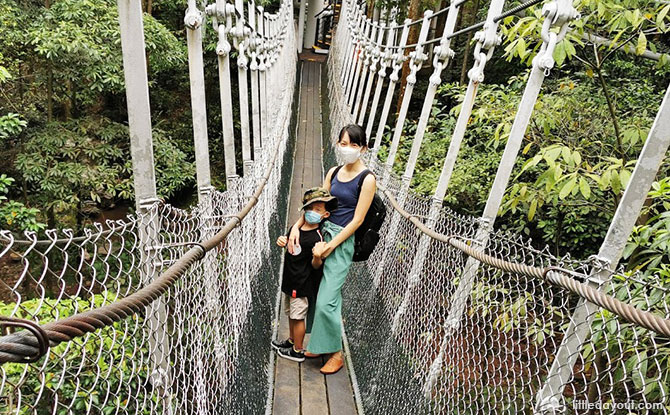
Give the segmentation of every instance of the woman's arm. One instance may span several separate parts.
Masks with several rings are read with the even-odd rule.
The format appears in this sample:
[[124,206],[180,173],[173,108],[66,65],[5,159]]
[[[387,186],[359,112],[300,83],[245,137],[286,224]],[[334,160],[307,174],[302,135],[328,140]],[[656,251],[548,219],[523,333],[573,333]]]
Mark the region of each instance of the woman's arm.
[[329,242],[322,244],[317,251],[318,255],[325,258],[338,246],[352,235],[353,235],[363,222],[368,211],[372,203],[376,190],[376,178],[370,173],[365,179],[362,186],[361,193],[356,206],[354,217],[351,222],[344,227],[342,231]]

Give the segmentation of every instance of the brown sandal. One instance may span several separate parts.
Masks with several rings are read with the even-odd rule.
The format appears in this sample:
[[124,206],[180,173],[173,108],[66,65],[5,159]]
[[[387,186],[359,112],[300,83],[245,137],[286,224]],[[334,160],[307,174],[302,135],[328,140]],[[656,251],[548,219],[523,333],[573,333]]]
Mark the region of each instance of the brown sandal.
[[333,374],[337,372],[342,368],[344,364],[342,356],[333,355],[320,370],[321,373],[326,375]]

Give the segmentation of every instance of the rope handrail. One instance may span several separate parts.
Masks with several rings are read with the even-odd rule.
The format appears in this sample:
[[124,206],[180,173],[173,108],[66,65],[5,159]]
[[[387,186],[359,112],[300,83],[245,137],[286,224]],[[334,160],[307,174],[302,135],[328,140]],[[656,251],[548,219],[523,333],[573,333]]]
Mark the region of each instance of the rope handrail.
[[387,198],[394,209],[403,217],[411,222],[419,230],[431,238],[448,244],[480,262],[498,269],[544,280],[568,290],[586,299],[590,302],[619,316],[628,322],[633,323],[666,337],[670,338],[670,320],[647,311],[636,308],[598,290],[587,283],[578,281],[570,277],[575,275],[571,271],[556,267],[546,267],[542,268],[516,262],[507,261],[487,254],[466,243],[457,236],[441,234],[430,229],[416,217],[412,215],[401,207],[390,191],[379,183],[377,186]]
[[122,320],[142,310],[163,295],[184,273],[192,265],[203,258],[205,254],[224,241],[230,232],[239,225],[257,203],[267,183],[276,163],[282,141],[278,139],[274,149],[272,158],[256,190],[244,207],[235,215],[230,218],[219,232],[207,240],[197,243],[170,266],[164,273],[136,292],[113,303],[59,320],[41,325],[36,325],[33,321],[20,319],[11,319],[11,325],[0,320],[0,326],[30,326],[25,330],[0,337],[0,364],[8,362],[27,363],[35,361],[48,352],[48,348],[43,348],[43,341],[36,335],[36,331],[45,333],[51,346],[66,342]]

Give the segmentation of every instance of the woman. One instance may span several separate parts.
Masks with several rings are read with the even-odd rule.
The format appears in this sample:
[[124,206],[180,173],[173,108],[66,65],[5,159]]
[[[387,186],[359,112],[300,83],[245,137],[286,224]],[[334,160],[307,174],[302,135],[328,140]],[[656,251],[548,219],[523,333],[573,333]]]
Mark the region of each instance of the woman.
[[[322,374],[331,374],[337,372],[343,365],[342,347],[341,290],[352,262],[354,251],[354,233],[362,223],[372,203],[376,189],[375,175],[367,174],[358,193],[359,176],[368,170],[359,157],[368,149],[365,131],[358,125],[351,124],[344,127],[340,132],[336,148],[343,165],[333,178],[333,173],[336,167],[331,168],[326,175],[323,185],[338,201],[338,207],[323,224],[322,229],[325,242],[318,243],[313,250],[314,255],[324,259],[324,272],[317,296],[314,320],[306,357],[312,357],[332,353],[331,357],[321,369]],[[289,251],[291,252],[298,239],[300,227],[305,219],[301,218],[292,228],[290,235]]]

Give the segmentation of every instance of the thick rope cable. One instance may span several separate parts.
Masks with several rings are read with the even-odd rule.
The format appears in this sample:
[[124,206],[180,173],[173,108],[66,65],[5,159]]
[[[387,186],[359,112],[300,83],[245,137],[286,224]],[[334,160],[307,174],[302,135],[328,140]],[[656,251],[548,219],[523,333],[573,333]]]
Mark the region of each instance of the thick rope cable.
[[403,209],[398,203],[390,191],[378,183],[378,188],[384,193],[391,205],[400,215],[414,224],[417,229],[433,239],[444,242],[483,263],[487,265],[507,272],[519,274],[544,280],[566,289],[596,305],[617,315],[623,319],[664,336],[670,338],[670,320],[647,311],[636,308],[600,291],[588,283],[580,282],[571,277],[573,272],[556,267],[549,267],[541,268],[521,263],[508,261],[486,254],[481,250],[468,244],[457,236],[446,235],[438,233],[430,229],[416,217]]
[[[163,274],[138,291],[113,303],[59,320],[42,325],[38,325],[28,320],[22,321],[29,323],[44,331],[51,346],[72,340],[124,319],[142,310],[160,297],[181,278],[189,267],[204,257],[206,252],[210,251],[223,242],[233,229],[238,226],[256,204],[267,183],[276,163],[280,148],[283,140],[279,139],[275,145],[273,157],[266,170],[255,192],[245,206],[235,215],[231,217],[217,234],[206,240],[196,244],[167,269]],[[34,330],[30,331],[25,330],[0,337],[0,363],[13,362],[29,363],[44,355],[47,350],[37,336],[33,334]],[[1,319],[0,324],[8,326],[16,326],[17,324],[3,324]]]

